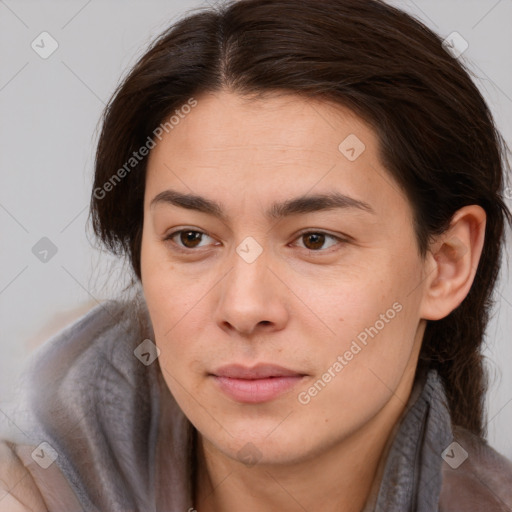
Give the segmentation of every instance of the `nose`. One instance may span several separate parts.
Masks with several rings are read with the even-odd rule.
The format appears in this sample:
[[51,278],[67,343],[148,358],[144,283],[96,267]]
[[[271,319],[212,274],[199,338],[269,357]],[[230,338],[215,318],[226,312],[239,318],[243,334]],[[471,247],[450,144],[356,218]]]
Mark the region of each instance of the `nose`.
[[276,277],[276,272],[271,269],[272,264],[268,260],[264,251],[256,260],[250,263],[246,261],[235,252],[232,259],[232,267],[220,284],[219,291],[220,295],[215,315],[217,324],[224,330],[238,333],[247,336],[261,331],[266,333],[283,329],[287,323],[289,314],[286,301],[286,288],[281,280]]

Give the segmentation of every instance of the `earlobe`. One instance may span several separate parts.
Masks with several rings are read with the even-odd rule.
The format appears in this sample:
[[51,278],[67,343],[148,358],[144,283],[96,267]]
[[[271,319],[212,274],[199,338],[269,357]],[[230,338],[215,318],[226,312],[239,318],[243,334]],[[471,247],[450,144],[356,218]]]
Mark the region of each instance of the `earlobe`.
[[474,279],[483,248],[485,234],[486,216],[485,210],[477,205],[471,205],[459,209],[452,218],[449,228],[432,243],[428,260],[433,264],[425,282],[421,311],[422,318],[429,320],[438,320],[445,317],[460,305],[469,292]]

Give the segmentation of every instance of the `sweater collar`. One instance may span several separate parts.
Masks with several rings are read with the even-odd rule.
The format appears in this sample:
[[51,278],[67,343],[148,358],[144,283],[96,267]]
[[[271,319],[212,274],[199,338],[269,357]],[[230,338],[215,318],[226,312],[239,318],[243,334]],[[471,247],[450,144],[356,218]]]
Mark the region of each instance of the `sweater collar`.
[[442,481],[442,453],[453,440],[450,414],[442,381],[435,369],[429,369],[420,361],[417,370],[414,385],[407,403],[386,444],[369,497],[363,512],[378,512],[414,510],[418,512],[437,512],[438,504]]

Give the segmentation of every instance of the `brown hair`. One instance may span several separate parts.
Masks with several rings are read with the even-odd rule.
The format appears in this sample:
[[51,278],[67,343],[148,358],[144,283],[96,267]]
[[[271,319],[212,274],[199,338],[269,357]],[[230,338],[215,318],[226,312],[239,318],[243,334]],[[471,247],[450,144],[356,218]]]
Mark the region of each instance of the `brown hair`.
[[380,141],[380,159],[407,195],[413,208],[419,253],[425,257],[431,237],[446,230],[455,211],[466,205],[479,204],[487,213],[485,244],[473,285],[464,302],[443,320],[428,322],[419,359],[438,371],[444,383],[453,422],[484,437],[486,431],[483,423],[484,397],[487,386],[481,347],[492,304],[491,298],[498,273],[506,220],[512,221],[512,217],[502,198],[507,146],[495,126],[492,115],[464,65],[443,48],[441,38],[411,16],[378,0],[242,0],[225,4],[219,9],[202,9],[183,18],[156,39],[114,93],[104,113],[97,153],[91,212],[94,233],[115,254],[126,254],[139,281],[146,159],[137,162],[135,171],[121,173],[124,177],[112,183],[112,178],[151,137],[156,127],[194,95],[224,89],[242,95],[258,97],[266,93],[283,91],[332,101],[352,109],[375,129]]

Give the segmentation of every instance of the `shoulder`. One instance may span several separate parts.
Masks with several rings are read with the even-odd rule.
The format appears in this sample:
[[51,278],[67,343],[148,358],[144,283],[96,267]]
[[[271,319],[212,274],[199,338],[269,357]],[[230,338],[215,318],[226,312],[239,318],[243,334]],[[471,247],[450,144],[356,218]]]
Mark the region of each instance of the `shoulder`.
[[32,402],[37,408],[41,402],[53,397],[66,401],[75,400],[84,405],[90,405],[87,401],[96,399],[98,394],[103,394],[114,384],[112,375],[119,374],[115,384],[132,386],[137,386],[141,363],[134,354],[134,350],[152,333],[147,313],[143,302],[138,297],[134,300],[111,300],[100,304],[50,339],[37,351],[26,369],[27,387],[32,395]]
[[59,354],[59,358],[66,356],[78,361],[83,355],[93,351],[97,348],[102,348],[107,352],[121,338],[125,340],[138,340],[142,332],[150,328],[148,313],[144,302],[139,293],[133,300],[109,300],[99,304],[80,318],[76,320],[63,329],[41,346],[39,350],[34,354],[32,371],[39,368],[43,361],[50,359],[53,354]]
[[[148,328],[142,304],[136,301],[120,300],[110,300],[100,304],[51,338],[34,353],[23,371],[20,387],[20,406],[14,403],[12,421],[19,419],[22,431],[29,434],[31,440],[48,437],[61,439],[71,425],[78,425],[75,430],[87,430],[85,423],[90,427],[98,422],[107,421],[112,428],[112,419],[126,403],[122,398],[135,395],[141,402],[153,379],[153,367],[146,367],[136,356],[136,348],[153,333]],[[2,436],[0,430],[0,438],[25,444],[25,440],[10,436]],[[109,430],[98,426],[98,430],[106,434]]]
[[[49,461],[44,452],[45,448],[40,446],[36,447],[28,444],[18,444],[0,438],[0,512],[71,512],[84,511],[73,489],[55,461]],[[42,462],[38,462],[37,456],[42,457]]]
[[29,471],[22,462],[16,453],[13,444],[0,440],[0,512],[47,512],[47,509],[37,486]]
[[[24,370],[24,378],[20,388],[19,402],[14,405],[9,415],[12,421],[0,428],[0,512],[36,511],[59,510],[70,512],[83,509],[76,502],[89,503],[92,495],[99,501],[122,495],[127,511],[137,492],[143,494],[141,487],[147,480],[149,447],[158,416],[158,364],[145,365],[134,350],[146,339],[153,337],[145,304],[135,301],[117,300],[102,303],[56,335],[37,350]],[[48,469],[40,468],[31,455],[43,440],[59,455]],[[118,473],[121,466],[134,477],[130,483]],[[110,489],[103,489],[108,481]]]
[[462,511],[467,512],[485,510],[489,512],[507,511],[512,510],[512,462],[492,448],[484,439],[459,426],[453,426],[454,442],[445,455],[442,464],[442,475],[443,479],[440,500],[440,512],[453,512]]

